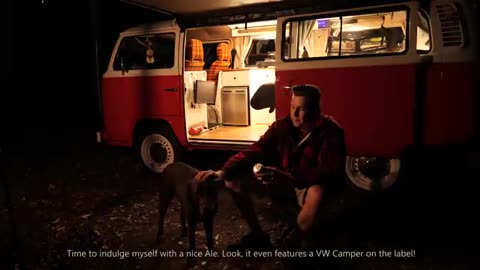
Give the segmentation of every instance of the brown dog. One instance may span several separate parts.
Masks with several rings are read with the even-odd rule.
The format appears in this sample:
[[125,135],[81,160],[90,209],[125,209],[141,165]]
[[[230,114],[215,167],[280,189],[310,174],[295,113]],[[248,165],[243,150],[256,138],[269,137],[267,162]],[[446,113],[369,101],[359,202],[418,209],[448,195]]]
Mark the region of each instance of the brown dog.
[[188,223],[188,229],[189,249],[195,252],[195,234],[197,221],[201,220],[204,226],[206,234],[207,246],[209,250],[213,250],[213,223],[218,207],[216,183],[220,180],[214,176],[197,185],[194,181],[194,177],[200,171],[182,162],[177,162],[167,166],[161,174],[161,183],[159,193],[159,215],[157,237],[158,242],[163,233],[165,215],[173,197],[180,201],[181,207],[180,217],[182,228],[182,236],[187,236],[187,231],[186,220]]

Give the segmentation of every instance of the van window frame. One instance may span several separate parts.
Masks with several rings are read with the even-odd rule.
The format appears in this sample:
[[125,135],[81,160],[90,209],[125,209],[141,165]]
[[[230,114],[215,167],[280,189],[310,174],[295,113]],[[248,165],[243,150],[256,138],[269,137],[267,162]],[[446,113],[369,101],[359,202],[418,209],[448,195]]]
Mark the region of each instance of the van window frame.
[[178,37],[177,33],[173,31],[168,31],[170,32],[160,32],[144,33],[140,33],[129,35],[122,36],[120,40],[119,39],[118,47],[115,53],[112,63],[112,70],[116,72],[121,71],[121,69],[116,69],[115,66],[115,62],[120,51],[122,42],[127,38],[144,37],[142,36],[153,35],[166,35],[170,34],[174,36],[173,43],[173,52],[172,56],[173,60],[173,65],[168,67],[152,68],[141,68],[129,69],[133,71],[158,70],[170,70],[175,68],[176,63],[176,59],[175,55],[177,48],[177,41]]
[[[428,50],[419,50],[416,48],[415,47],[417,54],[423,55],[421,54],[428,54],[432,51],[433,47],[433,40],[431,19],[428,13],[423,9],[419,8],[418,11],[418,23],[417,27],[419,27],[421,18],[419,18],[423,16],[427,22],[428,30],[430,45]],[[418,42],[418,40],[417,39],[416,42],[416,46]],[[418,33],[417,36],[418,38]]]
[[[391,56],[406,55],[410,49],[410,25],[411,7],[407,5],[397,5],[388,7],[372,8],[349,11],[328,13],[312,15],[290,18],[282,22],[281,42],[280,47],[281,51],[280,55],[283,62],[295,62],[314,61],[323,60],[344,59],[359,58],[380,57]],[[299,22],[307,20],[338,17],[341,21],[341,17],[384,12],[393,12],[395,11],[405,11],[406,13],[405,45],[405,49],[401,52],[374,54],[345,55],[314,57],[304,58],[286,59],[284,54],[285,50],[286,37],[285,36],[287,23],[297,21]]]

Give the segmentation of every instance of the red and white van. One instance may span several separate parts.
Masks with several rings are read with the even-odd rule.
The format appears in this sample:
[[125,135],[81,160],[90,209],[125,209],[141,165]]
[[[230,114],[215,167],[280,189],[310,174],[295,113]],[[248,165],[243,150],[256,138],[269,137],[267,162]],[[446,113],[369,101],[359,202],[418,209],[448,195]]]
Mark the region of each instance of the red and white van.
[[[401,167],[400,156],[410,146],[467,143],[474,136],[473,57],[473,26],[466,19],[471,8],[460,1],[433,1],[424,7],[418,1],[400,3],[279,17],[274,20],[190,27],[180,27],[175,20],[131,28],[121,33],[112,54],[108,68],[103,77],[102,95],[104,123],[103,140],[110,145],[136,147],[146,166],[154,172],[161,172],[167,164],[179,159],[180,150],[199,148],[234,150],[244,148],[260,138],[274,120],[288,114],[292,86],[300,84],[316,84],[322,89],[322,109],[325,114],[331,115],[344,127],[349,157],[345,168],[350,179],[361,188],[370,189],[373,177],[366,167],[374,163],[381,172],[382,186],[387,188],[396,180]],[[232,62],[232,48],[236,51]]]

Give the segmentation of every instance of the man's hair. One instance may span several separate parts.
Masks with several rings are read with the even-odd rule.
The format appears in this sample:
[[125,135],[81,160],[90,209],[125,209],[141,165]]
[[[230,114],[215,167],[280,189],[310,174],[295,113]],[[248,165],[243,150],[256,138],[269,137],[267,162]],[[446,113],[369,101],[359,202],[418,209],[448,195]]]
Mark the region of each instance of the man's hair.
[[321,96],[321,91],[317,86],[313,85],[306,84],[304,85],[299,85],[295,86],[292,88],[293,92],[293,96],[302,96],[307,98],[308,100],[307,104],[308,108],[313,110],[314,111],[318,111],[319,114],[320,112]]

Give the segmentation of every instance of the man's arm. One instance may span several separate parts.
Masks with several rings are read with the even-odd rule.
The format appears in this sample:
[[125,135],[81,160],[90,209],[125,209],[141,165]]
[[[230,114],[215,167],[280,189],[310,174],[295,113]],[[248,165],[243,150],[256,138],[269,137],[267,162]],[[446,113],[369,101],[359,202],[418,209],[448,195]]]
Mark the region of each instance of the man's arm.
[[261,161],[263,156],[271,154],[275,151],[277,127],[277,122],[274,122],[260,139],[249,147],[249,149],[242,151],[228,159],[221,170],[221,174],[227,179],[234,177],[238,174],[236,173],[244,172],[245,169],[252,169],[246,166],[252,165],[253,167],[253,163]]

